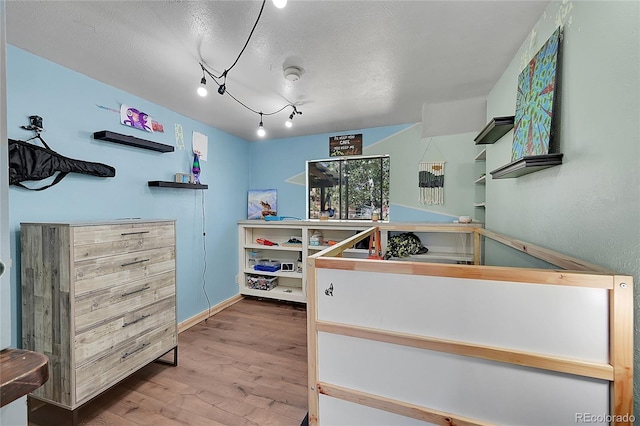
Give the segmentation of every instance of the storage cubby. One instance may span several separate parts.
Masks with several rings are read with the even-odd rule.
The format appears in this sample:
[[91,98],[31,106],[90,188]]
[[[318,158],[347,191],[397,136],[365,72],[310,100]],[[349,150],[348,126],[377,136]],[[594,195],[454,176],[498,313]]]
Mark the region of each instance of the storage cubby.
[[477,177],[474,183],[475,187],[474,196],[474,212],[473,216],[476,221],[484,223],[485,219],[485,212],[484,208],[486,200],[486,161],[487,149],[483,148],[474,159],[474,172]]
[[[328,226],[318,227],[308,227],[308,235],[309,239],[317,231],[321,233],[323,240],[320,245],[311,245],[310,240],[308,247],[308,254],[310,255],[325,249],[336,243],[351,237],[360,232],[374,225],[372,223],[371,225],[359,227],[354,227],[347,229]],[[345,257],[356,257],[360,258],[369,256],[368,249],[357,248],[353,248],[345,251],[344,253]]]
[[[453,263],[472,264],[474,261],[473,238],[470,233],[432,232],[413,232],[420,240],[429,251],[423,254],[411,255],[407,257],[392,257],[391,260],[404,260],[441,263]],[[382,240],[387,240],[394,235],[401,233],[401,231],[389,231],[387,237]],[[386,247],[383,247],[383,252],[386,252]]]

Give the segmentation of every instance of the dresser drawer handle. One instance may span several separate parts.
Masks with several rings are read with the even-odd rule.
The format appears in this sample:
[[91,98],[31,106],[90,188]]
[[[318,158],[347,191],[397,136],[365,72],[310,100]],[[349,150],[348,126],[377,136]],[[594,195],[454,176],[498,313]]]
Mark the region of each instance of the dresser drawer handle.
[[124,323],[122,327],[124,328],[125,327],[132,325],[141,321],[145,319],[146,318],[152,316],[149,314],[145,315],[144,315],[128,323]]
[[141,231],[139,232],[121,233],[121,236],[132,235],[137,235],[149,233],[151,231]]
[[146,286],[139,289],[128,292],[122,294],[121,297],[126,297],[146,290],[150,288],[150,286]]
[[145,262],[151,260],[149,259],[141,259],[143,260],[139,260],[127,263],[121,264],[121,268],[122,267],[128,266]]
[[128,357],[133,354],[142,350],[147,346],[149,345],[149,343],[145,343],[141,345],[141,346],[130,352],[125,352],[121,357],[121,359],[124,359]]

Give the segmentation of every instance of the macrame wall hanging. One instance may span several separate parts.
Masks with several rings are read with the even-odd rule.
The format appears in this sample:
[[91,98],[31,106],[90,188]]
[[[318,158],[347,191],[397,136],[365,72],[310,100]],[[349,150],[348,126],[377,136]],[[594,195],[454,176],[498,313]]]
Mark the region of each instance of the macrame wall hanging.
[[[423,161],[426,154],[431,144],[432,139],[430,139],[419,163],[418,183],[419,189],[419,199],[421,204],[434,205],[444,205],[444,173],[445,161],[435,162],[429,162]],[[442,157],[442,154],[435,144],[434,145],[440,154]]]

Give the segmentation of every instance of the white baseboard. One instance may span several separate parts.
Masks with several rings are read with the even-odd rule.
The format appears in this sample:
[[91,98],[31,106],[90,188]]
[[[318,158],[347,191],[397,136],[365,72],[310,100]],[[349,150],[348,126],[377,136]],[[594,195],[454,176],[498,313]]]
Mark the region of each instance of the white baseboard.
[[244,295],[238,294],[192,317],[178,324],[178,334],[186,330],[200,322],[231,306],[244,298]]

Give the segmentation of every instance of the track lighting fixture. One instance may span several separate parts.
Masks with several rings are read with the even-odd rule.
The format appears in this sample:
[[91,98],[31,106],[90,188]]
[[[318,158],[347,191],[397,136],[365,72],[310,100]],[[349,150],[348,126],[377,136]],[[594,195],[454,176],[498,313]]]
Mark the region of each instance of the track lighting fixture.
[[303,113],[299,111],[298,111],[296,107],[293,104],[292,106],[293,110],[288,119],[285,123],[285,125],[287,128],[291,128],[293,124],[293,122],[292,122],[295,115],[300,115]]
[[266,131],[265,131],[262,119],[263,114],[264,113],[260,112],[260,122],[258,128],[257,133],[259,137],[263,137],[266,135]]
[[[243,47],[232,65],[219,75],[214,74],[206,68],[203,63],[198,63],[201,67],[203,74],[198,91],[199,96],[207,96],[206,81],[205,75],[208,75],[218,87],[217,90],[220,95],[227,95],[243,107],[252,112],[260,115],[260,120],[257,132],[259,137],[264,137],[266,133],[263,122],[263,115],[274,115],[279,113],[288,107],[292,107],[293,111],[290,115],[286,125],[287,127],[291,127],[293,117],[297,114],[301,114],[294,105],[288,104],[273,112],[267,113],[259,112],[248,106],[229,92],[226,87],[226,78],[229,71],[235,66],[245,50],[260,19],[265,5],[266,0],[263,0],[259,14]],[[283,8],[286,4],[287,0],[273,0],[275,7]],[[296,75],[298,79],[303,71],[300,67],[290,67],[294,72],[289,74]]]
[[204,74],[200,82],[200,86],[198,87],[197,92],[201,97],[205,97],[207,95],[206,80]]

